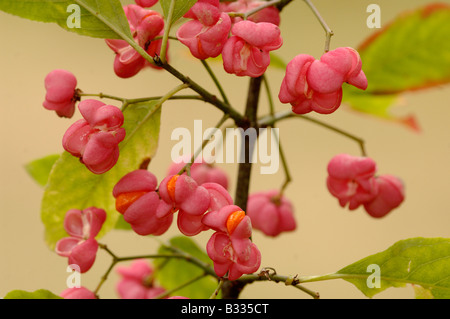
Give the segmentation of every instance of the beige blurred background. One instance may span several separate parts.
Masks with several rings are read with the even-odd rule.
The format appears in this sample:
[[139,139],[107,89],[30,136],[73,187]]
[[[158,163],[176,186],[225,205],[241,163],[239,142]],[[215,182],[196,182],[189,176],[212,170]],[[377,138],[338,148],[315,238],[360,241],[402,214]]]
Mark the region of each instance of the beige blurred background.
[[[398,240],[414,237],[450,237],[450,170],[450,111],[449,106],[450,86],[442,86],[423,91],[404,94],[392,111],[399,115],[416,114],[423,132],[418,134],[402,126],[356,113],[343,106],[336,112],[321,119],[365,139],[369,156],[376,160],[380,173],[396,174],[406,183],[406,202],[388,216],[378,220],[370,218],[362,208],[352,212],[341,208],[325,187],[326,165],[332,156],[341,152],[360,155],[358,145],[352,141],[311,123],[300,120],[288,120],[279,124],[280,133],[294,179],[286,193],[295,206],[298,230],[273,239],[254,231],[253,239],[262,252],[262,266],[271,266],[284,275],[319,275],[333,272],[368,255],[382,251]],[[118,79],[113,72],[113,54],[103,40],[80,36],[65,31],[56,25],[29,21],[0,12],[1,47],[0,56],[1,145],[0,226],[0,297],[12,289],[35,290],[43,287],[58,294],[66,288],[67,259],[58,256],[47,248],[43,239],[44,228],[40,218],[40,203],[43,191],[26,173],[23,166],[31,160],[62,151],[61,138],[68,126],[78,118],[61,119],[41,106],[45,93],[43,82],[45,75],[54,68],[68,69],[76,75],[79,88],[86,92],[95,93],[101,92],[131,98],[162,94],[180,82],[166,73],[148,69],[129,79]],[[331,49],[341,46],[356,46],[375,30],[366,27],[366,7],[373,2],[381,6],[382,26],[406,9],[412,9],[431,2],[415,0],[407,1],[320,0],[314,2],[335,34],[331,42]],[[161,180],[170,161],[170,150],[176,142],[169,139],[172,129],[179,127],[193,128],[194,119],[203,119],[203,128],[214,126],[222,113],[203,102],[170,102],[164,104],[159,149],[149,169]],[[277,52],[287,61],[300,53],[307,53],[319,58],[324,46],[324,31],[302,0],[296,0],[283,12],[281,27],[285,45]],[[112,231],[99,240],[120,256],[155,252],[157,245],[155,240],[124,231]],[[171,42],[171,64],[212,91],[216,92],[200,62],[188,58],[186,48]],[[299,290],[270,282],[250,284],[242,293],[242,298],[311,298]],[[321,298],[366,298],[354,286],[342,280],[334,280],[304,285],[320,293]],[[243,109],[248,79],[225,74],[220,65],[212,64],[235,108]],[[92,269],[82,276],[82,284],[91,289],[95,288],[110,262],[110,257],[101,250]],[[257,164],[253,170],[251,192],[280,186],[284,178],[282,170],[274,175],[260,175]],[[414,298],[412,287],[385,290],[374,298]],[[114,288],[119,276],[113,273],[100,291],[101,298],[117,298]],[[274,69],[268,73],[275,97],[284,72]],[[230,175],[231,193],[234,197],[237,164],[220,164]],[[194,238],[204,248],[210,232]],[[179,233],[174,224],[170,231],[162,236],[164,240]],[[261,114],[266,114],[269,109],[263,94],[261,100]],[[286,110],[288,106],[277,103],[277,110]]]

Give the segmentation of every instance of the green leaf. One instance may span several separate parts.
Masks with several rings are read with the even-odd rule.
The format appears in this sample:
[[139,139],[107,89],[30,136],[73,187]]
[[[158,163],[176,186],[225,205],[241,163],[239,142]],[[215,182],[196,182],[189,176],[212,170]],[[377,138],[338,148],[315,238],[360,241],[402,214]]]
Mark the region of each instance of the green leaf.
[[33,292],[29,292],[22,290],[14,290],[8,293],[7,294],[4,298],[5,299],[63,299],[63,298],[57,295],[56,295],[49,291],[44,289],[40,289]]
[[390,113],[390,107],[395,104],[397,95],[407,91],[417,90],[443,84],[450,83],[450,43],[448,39],[450,32],[450,4],[431,4],[400,15],[394,20],[379,31],[374,33],[357,48],[362,60],[362,68],[368,80],[368,89],[364,91],[344,87],[343,101],[347,103],[356,110],[364,112],[375,116],[405,124],[411,128],[419,129],[412,116],[400,117],[395,116]]
[[174,23],[184,15],[197,1],[198,0],[160,0],[160,4],[162,8],[165,17],[167,18],[169,14],[170,10],[171,1],[175,1],[175,4],[172,17],[171,22]]
[[431,291],[420,286],[414,285],[413,286],[413,287],[416,299],[433,299],[433,294],[432,296]]
[[395,104],[398,99],[398,94],[379,94],[381,95],[367,93],[357,89],[350,85],[344,84],[343,87],[343,103],[350,105],[353,110],[377,117],[382,120],[403,125],[412,130],[419,132],[421,129],[415,116],[413,115],[398,116],[391,114],[390,109]]
[[[154,263],[158,268],[156,275],[159,283],[167,290],[173,289],[183,284],[204,273],[204,270],[195,265],[182,259],[174,258],[169,258],[165,259],[156,259]],[[187,297],[193,299],[202,299],[209,298],[216,288],[218,284],[217,279],[210,276],[205,277],[192,283],[189,285],[173,293],[173,295],[178,295]],[[200,260],[206,264],[212,265],[212,261],[202,249],[201,250],[192,239],[185,236],[174,237],[170,241],[170,245]],[[162,245],[157,253],[164,254],[174,253]]]
[[[415,286],[420,286],[428,291],[435,298],[450,298],[450,239],[438,238],[412,238],[397,242],[385,251],[372,255],[350,265],[336,272],[334,278],[341,278],[353,284],[362,292],[367,296],[371,297],[380,292],[390,287],[402,287],[409,283]],[[373,287],[375,272],[367,268],[371,265],[379,266],[379,271],[380,287]],[[423,290],[421,295],[424,295]]]
[[[119,0],[20,0],[15,0],[13,1],[0,1],[0,10],[31,20],[56,23],[66,30],[87,36],[110,39],[120,38],[132,40],[132,36],[130,31],[128,22],[123,10],[122,5]],[[71,22],[75,21],[72,15],[77,12],[69,6],[75,4],[80,10],[79,27],[69,27],[68,20]]]
[[369,82],[368,92],[374,94],[389,94],[433,86],[439,84],[450,82],[450,41],[448,41],[450,32],[450,5],[440,5],[432,4],[401,15],[383,29],[369,37],[358,49],[363,62],[363,68]]
[[25,168],[28,173],[39,185],[44,186],[47,184],[49,174],[53,166],[56,161],[60,156],[59,154],[53,154],[33,161],[25,165]]
[[53,168],[42,200],[41,211],[41,218],[45,226],[45,240],[52,250],[58,240],[67,236],[63,226],[64,214],[70,209],[83,209],[93,206],[104,209],[107,213],[107,218],[99,235],[101,237],[115,226],[120,215],[115,209],[115,200],[112,194],[112,189],[121,177],[133,170],[138,169],[145,160],[153,157],[157,149],[160,125],[161,110],[156,101],[152,101],[129,105],[124,112],[125,121],[123,126],[126,131],[126,138],[119,144],[120,150],[120,156],[116,165],[108,172],[98,175],[91,172],[75,157],[66,152],[58,159]]

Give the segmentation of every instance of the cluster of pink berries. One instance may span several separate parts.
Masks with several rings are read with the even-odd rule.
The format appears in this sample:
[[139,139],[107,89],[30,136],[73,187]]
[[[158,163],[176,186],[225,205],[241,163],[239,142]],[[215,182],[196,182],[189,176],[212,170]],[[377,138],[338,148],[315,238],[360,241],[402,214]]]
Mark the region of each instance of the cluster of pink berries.
[[[253,0],[240,0],[233,2],[221,2],[217,0],[198,0],[183,17],[190,19],[179,27],[176,33],[178,40],[188,47],[193,56],[202,60],[221,55],[225,72],[239,76],[259,77],[264,74],[270,63],[270,52],[280,48],[283,43],[279,27],[280,17],[278,10],[274,7],[267,7],[251,15],[245,21],[237,15],[230,17],[229,13],[245,13],[265,3],[263,1]],[[278,97],[282,103],[291,103],[293,112],[303,114],[313,111],[323,114],[333,113],[340,105],[342,98],[342,84],[345,82],[363,90],[367,89],[367,80],[361,68],[361,60],[357,51],[348,47],[342,47],[325,53],[319,60],[307,54],[300,54],[288,63]],[[136,1],[136,3],[123,7],[136,42],[153,57],[160,52],[161,39],[153,40],[162,34],[164,27],[164,20],[160,14],[147,8],[152,6],[158,1]],[[124,40],[106,40],[107,44],[116,54],[114,65],[115,74],[124,78],[133,76],[146,66],[154,66],[148,62]]]
[[[280,19],[278,10],[273,7],[266,8],[251,16],[245,21],[239,18],[230,18],[228,12],[244,13],[264,3],[264,1],[241,0],[234,2],[222,3],[218,0],[198,0],[183,17],[190,19],[178,28],[176,35],[178,40],[188,47],[193,56],[201,60],[222,55],[225,71],[240,76],[258,77],[264,73],[270,63],[269,52],[280,48],[283,42],[280,33],[279,25]],[[162,39],[154,39],[162,35],[164,28],[164,18],[157,12],[146,8],[153,6],[158,1],[135,1],[137,2],[123,7],[136,43],[140,46],[152,57],[160,54]],[[124,40],[109,39],[105,41],[115,53],[114,70],[119,77],[128,78],[135,75],[146,66],[156,67],[145,59]]]
[[[223,276],[228,272],[229,280],[235,280],[245,273],[252,273],[260,267],[260,252],[250,240],[251,234],[251,226],[249,218],[235,218],[234,212],[239,211],[242,216],[246,215],[241,209],[234,205],[231,197],[226,189],[218,183],[208,182],[200,185],[191,177],[184,174],[169,175],[163,179],[156,190],[156,177],[147,170],[136,170],[124,176],[114,187],[113,194],[116,199],[116,209],[123,214],[124,220],[129,223],[135,232],[141,235],[161,235],[170,227],[174,213],[178,212],[177,223],[178,228],[184,235],[193,236],[205,230],[212,229],[217,231],[209,241],[207,247],[211,247],[217,235],[228,242],[214,251],[208,248],[207,253],[214,262],[214,267],[218,276]],[[243,230],[233,232],[237,228]]]
[[[294,210],[290,201],[277,190],[256,192],[249,195],[246,212],[251,221],[253,229],[263,232],[265,235],[274,237],[279,235],[283,232],[288,232],[296,229],[296,224],[294,216]],[[207,163],[202,159],[198,159],[192,163],[190,170],[190,176],[200,185],[207,183],[216,183],[228,190],[228,178],[225,172],[219,168]],[[187,157],[180,160],[179,163],[172,163],[166,175],[178,174],[186,164],[186,162],[191,159]],[[213,191],[210,187],[209,192]]]
[[[65,133],[62,140],[62,145],[65,150],[74,156],[79,158],[82,163],[92,172],[96,174],[101,174],[107,172],[116,164],[119,157],[119,143],[124,139],[126,134],[125,130],[122,126],[124,122],[124,117],[122,112],[117,106],[107,105],[100,101],[92,99],[88,99],[80,102],[78,108],[83,118],[72,124]],[[56,111],[59,116],[70,118],[74,115],[76,102],[79,101],[76,77],[68,70],[57,69],[50,72],[45,79],[45,85],[47,92],[43,104],[45,108]]]
[[[213,261],[216,274],[221,277],[228,274],[228,280],[236,280],[244,274],[254,273],[261,265],[261,253],[251,239],[253,221],[256,228],[269,236],[276,236],[285,231],[293,231],[296,227],[291,203],[277,191],[261,192],[250,195],[248,205],[248,214],[235,205],[227,189],[228,179],[224,171],[198,159],[190,168],[191,176],[184,173],[179,175],[186,163],[182,161],[171,165],[168,170],[168,174],[158,186],[156,177],[149,171],[142,169],[135,170],[122,177],[113,188],[112,194],[116,201],[116,209],[136,233],[143,236],[164,234],[172,224],[174,214],[177,213],[177,227],[185,236],[192,236],[211,229],[214,233],[206,245],[207,254]],[[57,241],[56,251],[59,255],[68,257],[69,264],[77,264],[80,268],[80,272],[87,272],[94,263],[98,247],[95,237],[99,232],[106,217],[104,210],[92,207],[82,211],[73,209],[67,212],[63,225],[70,236]],[[123,298],[147,298],[154,297],[164,292],[161,287],[154,287],[151,281],[145,281],[151,274],[151,269],[143,265],[144,261],[138,261],[128,270],[118,269],[124,278],[118,286],[119,295]],[[87,298],[90,292],[84,288],[75,290],[67,290],[64,294],[72,298],[83,296]]]
[[339,202],[342,207],[348,206],[349,210],[354,210],[362,205],[369,215],[376,218],[381,218],[400,205],[404,199],[404,187],[402,182],[397,177],[390,175],[384,175],[376,176],[376,162],[370,158],[353,156],[346,154],[339,154],[332,158],[329,163],[327,168],[328,172],[327,185],[328,189],[333,196],[338,198]]
[[[116,199],[116,208],[130,225],[135,232],[141,235],[160,235],[166,232],[171,225],[174,213],[177,213],[177,225],[180,232],[187,236],[193,236],[210,229],[215,232],[207,243],[207,253],[214,263],[214,268],[217,275],[222,277],[228,273],[228,279],[233,280],[237,279],[244,274],[253,273],[259,268],[261,261],[261,256],[257,247],[250,239],[252,232],[252,220],[256,222],[256,228],[271,236],[275,236],[284,231],[294,230],[296,226],[293,214],[292,205],[283,197],[278,196],[277,192],[258,193],[250,197],[247,216],[240,207],[233,204],[233,200],[225,187],[228,183],[226,176],[222,170],[200,161],[193,163],[191,170],[192,175],[178,174],[186,163],[173,164],[169,169],[169,173],[157,187],[157,179],[152,173],[146,170],[137,170],[129,173],[120,179],[114,188],[113,194]],[[260,205],[266,205],[263,210]]]
[[222,55],[223,65],[226,72],[240,76],[259,77],[265,72],[270,63],[269,52],[280,48],[283,43],[278,25],[280,20],[278,11],[273,7],[263,9],[256,15],[244,20],[237,18],[231,19],[227,12],[245,13],[264,2],[258,1],[239,0],[235,2],[221,3],[217,0],[200,0],[184,15],[191,20],[182,25],[177,31],[177,38],[188,47],[192,55],[199,59],[205,59]]

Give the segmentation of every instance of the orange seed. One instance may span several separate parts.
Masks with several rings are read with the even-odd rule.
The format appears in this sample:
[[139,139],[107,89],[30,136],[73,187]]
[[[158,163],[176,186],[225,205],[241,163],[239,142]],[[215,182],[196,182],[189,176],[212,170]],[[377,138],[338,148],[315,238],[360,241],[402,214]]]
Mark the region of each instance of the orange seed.
[[230,236],[234,231],[235,229],[245,216],[245,212],[243,211],[236,211],[234,212],[228,216],[226,223],[226,227]]
[[137,192],[132,192],[124,193],[120,194],[116,199],[116,210],[122,214],[127,210],[129,206],[135,202],[136,200],[148,192],[142,191],[135,191]]
[[175,188],[176,182],[179,177],[179,175],[175,175],[168,181],[167,186],[167,188],[169,196],[174,203],[175,201]]

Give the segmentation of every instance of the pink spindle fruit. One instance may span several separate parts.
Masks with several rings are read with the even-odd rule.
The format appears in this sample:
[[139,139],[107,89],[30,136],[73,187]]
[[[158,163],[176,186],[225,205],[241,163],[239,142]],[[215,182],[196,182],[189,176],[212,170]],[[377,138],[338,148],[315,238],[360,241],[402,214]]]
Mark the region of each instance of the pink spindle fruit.
[[96,174],[101,174],[111,169],[116,163],[119,157],[119,149],[118,145],[125,137],[125,130],[121,127],[123,123],[124,119],[123,115],[120,109],[114,106],[105,104],[96,100],[89,99],[81,102],[78,107],[84,119],[79,120],[70,126],[64,135],[62,143],[65,150],[74,156],[79,157],[82,163],[92,172]]
[[210,57],[216,57],[221,54],[224,45],[228,38],[228,34],[231,28],[231,20],[228,14],[219,12],[219,1],[198,1],[184,16],[192,19],[183,24],[177,31],[176,35],[180,42],[187,46],[194,57],[204,60]]
[[[146,9],[138,5],[131,4],[123,7],[128,20],[131,32],[139,46],[143,48],[149,55],[153,57],[160,52],[162,40],[152,40],[156,37],[162,35],[164,27],[164,19],[158,12]],[[132,47],[124,40],[117,39],[105,39],[106,43],[116,54],[114,62],[114,71],[116,75],[122,78],[129,78],[135,75],[145,67],[149,66],[155,68],[159,68],[148,62]]]
[[327,169],[329,175],[327,179],[327,186],[330,193],[338,199],[341,206],[344,207],[348,204],[348,208],[352,211],[361,205],[374,199],[378,192],[378,186],[375,182],[374,176],[376,171],[376,162],[370,158],[353,156],[346,154],[340,154],[333,157],[330,161]]
[[404,192],[404,186],[401,180],[395,176],[389,175],[382,175],[375,178],[375,180],[378,186],[378,193],[376,197],[371,201],[363,205],[365,209],[369,215],[376,218],[380,218],[386,215],[394,209],[398,207],[404,200],[405,197]]
[[[168,213],[171,211],[171,206],[162,201],[156,191],[157,183],[156,177],[150,172],[146,170],[140,169],[131,172],[122,177],[113,188],[113,195],[116,200],[116,210],[122,214],[125,220],[138,235],[161,235],[166,232],[171,225],[173,220],[173,215]],[[164,216],[158,218],[158,213]]]
[[296,230],[296,222],[293,214],[294,210],[290,201],[283,196],[280,195],[278,190],[272,190],[270,191],[258,192],[250,195],[248,199],[247,210],[247,214],[251,220],[253,228],[261,231],[265,234],[273,237],[277,236],[281,233]]
[[[196,235],[201,232],[210,229],[202,221],[204,215],[193,215],[186,212],[180,209],[178,213],[177,225],[179,229],[184,235],[188,236],[192,236]],[[212,211],[216,211],[227,205],[233,204],[233,200],[228,192],[224,187],[219,184],[215,183],[205,183],[201,185],[208,191],[210,197],[209,206],[206,212]]]
[[74,114],[76,101],[79,100],[76,93],[77,78],[70,72],[62,69],[57,69],[50,72],[45,78],[44,82],[46,90],[46,95],[43,104],[44,107],[49,110],[54,110],[59,117],[71,118]]
[[331,194],[337,198],[341,206],[344,207],[348,204],[348,209],[353,210],[362,205],[369,215],[376,218],[381,218],[400,205],[404,200],[404,186],[402,182],[399,178],[392,175],[385,175],[375,176],[376,168],[376,164],[372,159],[364,157],[357,157],[346,154],[340,154],[332,158],[328,165],[328,171],[327,186]]
[[333,50],[326,53],[318,61],[309,55],[303,54],[298,55],[288,63],[285,76],[282,82],[279,94],[279,98],[282,103],[290,103],[292,106],[292,111],[297,114],[305,114],[313,111],[323,114],[328,114],[332,113],[338,109],[341,103],[342,97],[342,84],[345,82],[363,90],[367,89],[367,80],[364,73],[361,69],[362,63],[359,55],[357,51],[351,48],[346,47]]
[[252,229],[250,218],[236,205],[227,205],[216,211],[208,212],[204,217],[202,221],[204,224],[216,231],[207,243],[207,253],[214,263],[214,269],[217,275],[221,277],[228,273],[228,280],[235,280],[239,278],[244,274],[249,274],[254,272],[259,268],[261,261],[261,256],[260,252],[254,243],[250,240]]
[[197,182],[192,177],[185,175],[169,175],[161,181],[158,190],[161,197],[165,202],[173,207],[173,211],[181,210],[192,215],[203,215],[207,210],[210,203],[210,195],[206,188],[199,186]]
[[55,250],[57,254],[64,257],[68,257],[68,261],[69,265],[78,265],[81,273],[88,271],[92,266],[95,260],[98,248],[98,244],[95,238],[100,230],[106,218],[106,212],[102,209],[91,207],[83,210],[71,209],[66,213],[64,221],[64,228],[70,237],[66,237],[59,240],[56,244]]
[[130,266],[123,266],[117,267],[117,271],[121,278],[117,284],[116,287],[117,292],[121,299],[153,299],[166,291],[164,288],[156,285],[153,277],[154,271],[150,264],[145,259],[137,259],[132,262]]
[[227,41],[222,51],[223,64],[226,72],[240,76],[260,77],[265,72],[270,63],[270,52],[281,47],[283,41],[280,35],[280,30],[277,25],[265,22],[257,23],[247,20],[234,24],[231,31],[232,35]]

